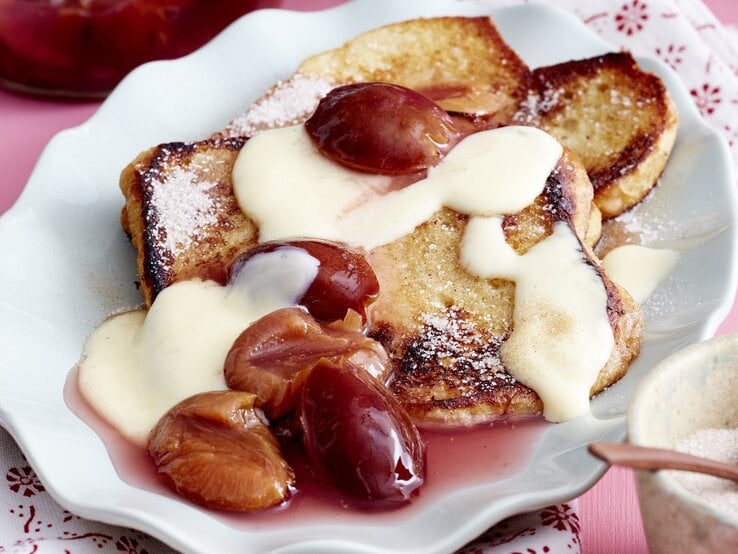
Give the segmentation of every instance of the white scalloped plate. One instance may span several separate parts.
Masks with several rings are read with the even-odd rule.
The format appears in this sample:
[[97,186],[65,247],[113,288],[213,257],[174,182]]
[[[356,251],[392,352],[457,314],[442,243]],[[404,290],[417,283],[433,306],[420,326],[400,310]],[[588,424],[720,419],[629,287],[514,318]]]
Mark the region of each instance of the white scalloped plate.
[[303,13],[268,10],[243,17],[200,51],[181,60],[148,64],[131,73],[85,125],[59,133],[48,145],[18,203],[0,220],[0,421],[11,432],[51,493],[65,508],[85,517],[144,530],[179,550],[193,552],[448,552],[460,546],[506,516],[575,497],[593,484],[605,468],[585,452],[589,441],[623,438],[626,404],[642,374],[676,348],[711,336],[732,305],[736,272],[733,181],[728,151],[722,140],[702,122],[680,82],[669,69],[653,60],[641,60],[644,66],[661,75],[674,96],[682,118],[676,147],[660,186],[639,209],[642,214],[678,222],[662,231],[661,242],[684,251],[678,266],[656,294],[655,304],[646,307],[646,339],[642,354],[623,380],[592,401],[595,415],[548,428],[530,463],[503,480],[460,490],[442,500],[398,513],[391,525],[372,518],[317,520],[289,527],[230,526],[189,503],[130,486],[118,477],[99,438],[65,406],[63,385],[89,331],[111,311],[137,304],[134,252],[120,229],[118,218],[122,200],[116,183],[120,169],[145,147],[161,142],[200,138],[221,127],[278,79],[288,76],[307,55],[334,47],[360,32],[386,23],[426,15],[492,15],[506,39],[532,67],[586,57],[613,50],[568,13],[536,4],[493,10],[475,2],[360,0],[325,12]]

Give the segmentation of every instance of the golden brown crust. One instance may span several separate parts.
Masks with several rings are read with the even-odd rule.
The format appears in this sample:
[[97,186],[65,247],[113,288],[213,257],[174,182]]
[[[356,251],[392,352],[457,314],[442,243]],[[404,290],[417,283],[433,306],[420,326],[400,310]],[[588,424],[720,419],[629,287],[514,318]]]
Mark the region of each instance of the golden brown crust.
[[256,243],[257,231],[250,219],[241,212],[232,190],[231,169],[243,142],[237,138],[218,141],[205,141],[194,143],[173,143],[160,145],[142,153],[122,172],[120,185],[126,200],[123,219],[138,255],[137,260],[141,291],[148,306],[158,293],[174,282],[193,277],[207,278],[223,283],[226,277],[225,268],[240,251],[242,246]]
[[517,98],[523,91],[522,85],[528,73],[528,67],[504,41],[489,17],[466,18],[440,17],[429,19],[419,19],[384,26],[359,35],[340,48],[308,58],[298,69],[300,73],[327,78],[338,83],[373,81],[385,81],[403,85],[427,94],[448,110],[493,113]]
[[[643,316],[641,308],[627,292],[609,279],[599,263],[592,264],[600,274],[608,292],[608,314],[615,342],[610,358],[599,374],[590,392],[593,395],[600,392],[623,377],[628,369],[630,362],[639,355],[641,347],[643,331]],[[589,255],[596,260],[593,253],[588,250]]]
[[662,172],[676,136],[678,117],[673,101],[659,77],[642,70],[629,53],[621,52],[539,68],[532,71],[526,98],[512,117],[512,121],[536,126],[548,132],[576,153],[582,160],[595,189],[595,202],[605,218],[614,217],[636,204],[651,190]]

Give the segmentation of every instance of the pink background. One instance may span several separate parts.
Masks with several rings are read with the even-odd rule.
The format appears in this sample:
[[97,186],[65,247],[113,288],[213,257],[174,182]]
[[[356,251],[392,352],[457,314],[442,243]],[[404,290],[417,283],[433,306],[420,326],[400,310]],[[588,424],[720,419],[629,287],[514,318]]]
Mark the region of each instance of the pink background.
[[[0,213],[5,212],[14,203],[26,182],[37,159],[48,140],[58,131],[81,123],[93,114],[100,104],[96,102],[55,102],[22,97],[0,90],[0,167],[3,171],[0,186]],[[613,468],[590,490],[581,497],[579,507],[582,530],[582,552],[595,554],[616,552],[638,554],[647,552],[640,519],[632,472],[624,469]],[[734,0],[704,0],[723,23],[738,25],[738,2]],[[282,6],[292,9],[315,9],[340,4],[344,0],[282,0]],[[734,308],[720,329],[719,333],[738,331],[738,309]]]

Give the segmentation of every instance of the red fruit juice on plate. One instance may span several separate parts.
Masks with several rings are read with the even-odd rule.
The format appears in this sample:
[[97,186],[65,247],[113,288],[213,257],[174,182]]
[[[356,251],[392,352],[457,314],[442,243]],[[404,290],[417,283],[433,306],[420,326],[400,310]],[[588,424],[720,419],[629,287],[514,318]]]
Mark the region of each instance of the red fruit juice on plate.
[[[508,476],[520,469],[530,460],[544,433],[550,424],[540,419],[515,422],[500,422],[493,425],[479,425],[467,428],[420,427],[420,433],[426,445],[426,468],[425,483],[411,502],[392,509],[359,502],[320,484],[312,474],[303,451],[298,444],[283,443],[284,453],[296,473],[298,490],[288,502],[276,508],[254,513],[230,513],[206,509],[211,515],[236,528],[253,529],[267,524],[271,526],[291,525],[319,520],[323,523],[345,522],[369,518],[395,523],[399,513],[408,512],[436,502],[448,494],[459,489],[492,482]],[[64,392],[65,401],[71,411],[87,424],[103,441],[115,468],[121,479],[132,486],[188,502],[165,485],[144,448],[127,440],[95,412],[81,395],[77,382],[78,372],[75,367],[68,376]]]

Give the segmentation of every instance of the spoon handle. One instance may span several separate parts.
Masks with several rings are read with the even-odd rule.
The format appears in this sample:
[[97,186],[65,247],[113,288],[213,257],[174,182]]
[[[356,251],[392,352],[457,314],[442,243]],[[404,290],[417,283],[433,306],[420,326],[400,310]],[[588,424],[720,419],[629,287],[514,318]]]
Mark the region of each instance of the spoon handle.
[[590,452],[597,457],[611,464],[646,470],[670,469],[691,471],[703,473],[732,480],[738,482],[738,465],[721,462],[678,452],[672,450],[617,443],[594,443],[589,446]]

